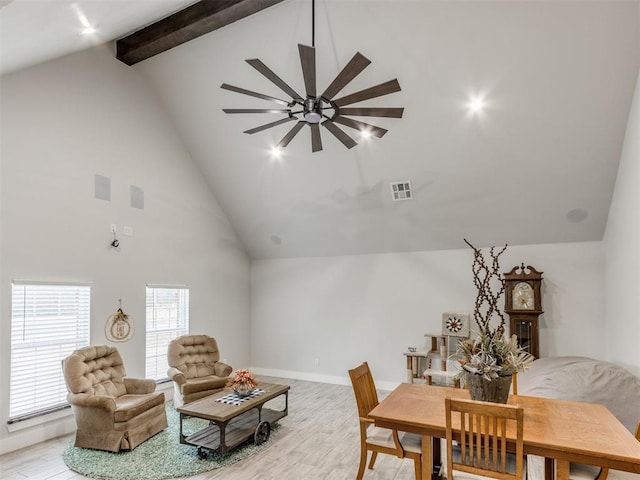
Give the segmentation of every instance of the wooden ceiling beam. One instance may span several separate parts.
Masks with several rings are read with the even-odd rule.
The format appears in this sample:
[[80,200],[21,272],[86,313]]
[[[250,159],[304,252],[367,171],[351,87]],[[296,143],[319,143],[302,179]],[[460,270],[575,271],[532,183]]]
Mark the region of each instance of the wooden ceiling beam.
[[186,8],[116,41],[116,57],[125,64],[132,65],[229,24],[283,1],[284,0],[202,0]]

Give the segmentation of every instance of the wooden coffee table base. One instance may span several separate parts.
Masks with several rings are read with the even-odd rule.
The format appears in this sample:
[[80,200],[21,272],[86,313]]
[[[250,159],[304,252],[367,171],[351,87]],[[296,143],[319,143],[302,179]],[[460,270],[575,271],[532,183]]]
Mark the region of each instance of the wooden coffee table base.
[[[206,449],[218,453],[225,453],[252,438],[257,446],[269,438],[272,424],[282,418],[288,415],[288,396],[289,386],[268,384],[259,384],[258,388],[264,389],[265,393],[252,398],[239,405],[231,405],[215,401],[219,398],[230,393],[230,391],[221,392],[185,405],[177,409],[180,414],[180,443],[198,447],[198,455],[202,458],[206,458]],[[209,420],[210,425],[190,435],[185,435],[183,429],[183,420],[189,417],[199,418]],[[284,410],[279,410],[264,407],[265,403],[279,396],[284,396]]]

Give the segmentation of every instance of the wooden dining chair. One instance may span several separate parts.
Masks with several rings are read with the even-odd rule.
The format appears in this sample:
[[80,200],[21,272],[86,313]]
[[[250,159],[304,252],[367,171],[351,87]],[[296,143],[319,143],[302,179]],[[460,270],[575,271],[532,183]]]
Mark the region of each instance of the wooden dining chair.
[[[445,398],[446,422],[447,471],[449,480],[465,477],[487,477],[503,480],[522,480],[524,468],[523,437],[523,408],[511,405]],[[459,454],[454,454],[454,440],[459,447]],[[515,454],[508,455],[507,449]],[[508,443],[507,434],[511,439]]]
[[373,420],[369,416],[370,411],[378,404],[378,396],[372,374],[367,363],[367,362],[353,369],[349,370],[349,374],[353,388],[358,409],[361,445],[360,463],[356,479],[361,480],[363,477],[368,456],[368,452],[372,452],[368,468],[373,469],[378,453],[394,455],[400,458],[409,458],[413,460],[416,480],[420,480],[422,475],[421,464],[421,437],[414,434],[376,427]]

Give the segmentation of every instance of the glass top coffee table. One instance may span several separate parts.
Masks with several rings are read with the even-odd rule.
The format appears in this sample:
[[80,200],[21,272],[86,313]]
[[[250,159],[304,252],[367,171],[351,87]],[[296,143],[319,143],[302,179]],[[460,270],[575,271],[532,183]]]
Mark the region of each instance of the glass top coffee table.
[[[265,383],[259,383],[250,396],[242,397],[228,389],[189,403],[176,409],[180,415],[180,443],[198,447],[198,454],[201,459],[206,457],[206,449],[219,453],[224,453],[252,438],[257,446],[269,438],[272,423],[288,415],[288,393],[291,386]],[[206,427],[192,434],[185,435],[183,429],[183,419],[191,417],[209,420],[210,424]],[[266,403],[274,400],[274,404],[279,402],[278,408],[265,407]],[[279,401],[275,399],[281,396],[285,397]]]

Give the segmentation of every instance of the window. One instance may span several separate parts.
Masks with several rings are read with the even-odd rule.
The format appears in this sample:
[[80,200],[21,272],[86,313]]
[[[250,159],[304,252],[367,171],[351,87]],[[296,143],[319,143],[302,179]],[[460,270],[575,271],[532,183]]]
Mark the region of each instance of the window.
[[14,282],[12,286],[10,384],[9,423],[25,419],[65,407],[67,391],[61,365],[62,360],[76,349],[89,345],[90,299],[90,287],[86,285],[52,284],[45,284],[26,282]]
[[168,378],[167,349],[171,340],[189,332],[189,290],[185,287],[148,286],[146,290],[146,362],[145,377],[157,380],[164,380]]

